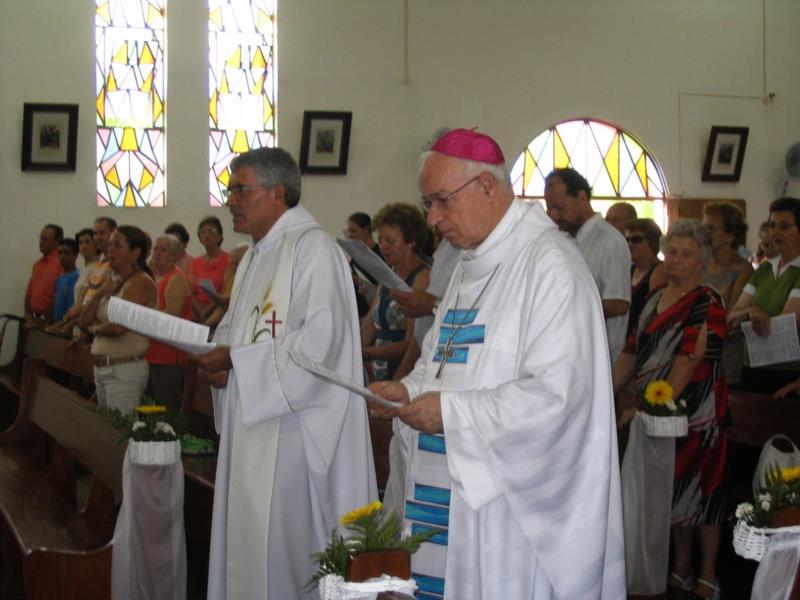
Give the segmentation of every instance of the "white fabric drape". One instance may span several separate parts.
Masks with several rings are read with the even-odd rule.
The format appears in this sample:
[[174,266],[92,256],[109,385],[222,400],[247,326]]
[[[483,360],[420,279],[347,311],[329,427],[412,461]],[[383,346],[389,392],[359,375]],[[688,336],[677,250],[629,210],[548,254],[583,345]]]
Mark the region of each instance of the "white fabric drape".
[[130,446],[125,455],[123,470],[123,500],[115,528],[112,559],[112,600],[184,600],[186,595],[187,572],[184,521],[183,517],[184,475],[181,461],[169,466],[138,465],[130,462]]
[[765,554],[761,560],[754,579],[751,600],[789,600],[800,563],[800,533],[779,533],[772,536],[768,543]]
[[671,437],[652,437],[647,435],[643,419],[637,414],[631,422],[628,443],[622,464],[621,475],[626,564],[627,588],[628,593],[645,595],[663,593],[666,588],[669,552],[669,541],[675,453],[675,440]]

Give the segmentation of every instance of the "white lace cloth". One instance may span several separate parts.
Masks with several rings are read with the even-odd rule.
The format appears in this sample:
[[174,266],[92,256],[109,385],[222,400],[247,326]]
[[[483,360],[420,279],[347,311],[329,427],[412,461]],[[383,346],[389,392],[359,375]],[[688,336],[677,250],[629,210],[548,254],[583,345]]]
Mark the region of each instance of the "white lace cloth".
[[416,588],[416,583],[413,579],[405,580],[385,575],[378,578],[372,578],[364,582],[346,582],[340,575],[328,575],[320,580],[319,584],[320,600],[375,600],[380,592],[386,592],[390,591],[413,595]]
[[776,533],[769,539],[765,553],[761,560],[753,583],[751,600],[788,600],[790,597],[800,561],[800,533]]

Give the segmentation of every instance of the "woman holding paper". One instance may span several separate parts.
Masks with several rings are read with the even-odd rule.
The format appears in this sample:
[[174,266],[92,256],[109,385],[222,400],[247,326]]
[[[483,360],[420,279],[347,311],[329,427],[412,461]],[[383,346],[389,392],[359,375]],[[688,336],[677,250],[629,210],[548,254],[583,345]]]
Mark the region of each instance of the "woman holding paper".
[[[381,253],[387,264],[413,289],[425,290],[429,283],[430,268],[418,254],[428,234],[424,217],[418,208],[410,204],[397,203],[384,206],[375,216],[374,223],[377,229]],[[361,332],[363,360],[372,362],[372,380],[384,380],[392,378],[413,336],[413,319],[405,317],[390,297],[388,288],[381,286],[367,315],[362,322]]]
[[217,293],[222,289],[225,272],[229,262],[229,254],[221,249],[223,238],[223,231],[221,221],[216,216],[208,216],[202,219],[198,227],[198,237],[206,252],[192,261],[187,274],[193,286],[193,308],[197,322],[202,322],[210,315],[216,305],[200,285],[201,281],[206,280],[210,281]]
[[134,226],[123,225],[116,229],[109,242],[107,252],[112,274],[92,298],[81,316],[80,327],[94,335],[91,351],[95,362],[94,377],[99,405],[119,409],[124,413],[129,413],[138,406],[148,380],[149,369],[144,357],[149,345],[149,339],[108,321],[107,308],[109,296],[116,296],[143,306],[152,307],[156,306],[157,290],[147,263],[148,243],[146,233]]
[[[749,320],[756,335],[765,336],[770,333],[770,318],[781,315],[794,314],[796,320],[800,318],[800,232],[798,228],[800,221],[800,200],[786,197],[771,202],[769,223],[775,248],[778,252],[777,256],[762,263],[753,275],[736,302],[728,317],[729,325],[733,328]],[[800,375],[800,363],[783,363],[755,369],[749,366],[749,358],[746,354],[740,387],[745,390],[764,393],[771,393]]]

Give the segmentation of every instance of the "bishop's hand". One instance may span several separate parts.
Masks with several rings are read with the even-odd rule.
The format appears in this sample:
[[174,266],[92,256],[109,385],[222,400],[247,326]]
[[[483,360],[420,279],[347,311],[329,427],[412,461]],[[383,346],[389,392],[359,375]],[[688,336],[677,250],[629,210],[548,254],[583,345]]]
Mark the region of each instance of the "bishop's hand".
[[443,425],[441,409],[441,401],[439,392],[426,392],[417,397],[412,401],[399,409],[397,416],[410,427],[424,433],[434,434],[443,432]]
[[[387,400],[401,404],[407,404],[410,400],[406,387],[402,384],[398,382],[388,381],[378,381],[369,385],[368,389],[378,396]],[[373,401],[367,400],[369,407],[369,412],[370,416],[386,420],[390,420],[398,415],[398,409],[388,408]]]

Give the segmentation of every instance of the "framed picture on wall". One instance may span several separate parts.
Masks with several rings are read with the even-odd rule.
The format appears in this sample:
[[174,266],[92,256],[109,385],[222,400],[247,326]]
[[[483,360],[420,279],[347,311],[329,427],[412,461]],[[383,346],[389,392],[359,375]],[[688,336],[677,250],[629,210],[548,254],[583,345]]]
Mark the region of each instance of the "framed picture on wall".
[[717,182],[737,182],[740,178],[749,130],[747,127],[712,126],[702,176],[702,181]]
[[75,171],[76,163],[78,120],[78,104],[42,104],[24,103],[21,170],[26,171]]
[[346,174],[347,168],[352,112],[304,111],[299,167],[302,173],[315,174]]

